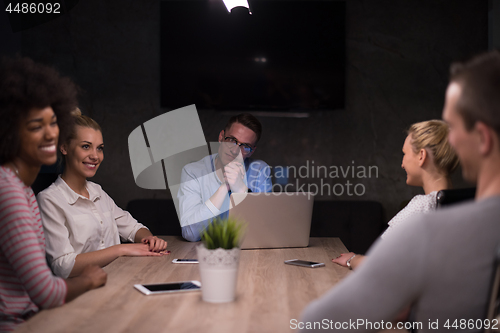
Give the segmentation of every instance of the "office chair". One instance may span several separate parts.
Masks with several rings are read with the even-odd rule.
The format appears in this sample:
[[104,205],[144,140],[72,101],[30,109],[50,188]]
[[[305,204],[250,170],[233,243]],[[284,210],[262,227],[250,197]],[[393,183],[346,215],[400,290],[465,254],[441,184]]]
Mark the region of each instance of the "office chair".
[[182,232],[174,203],[172,199],[136,199],[138,200],[133,200],[128,203],[126,209],[132,216],[147,227],[149,228],[153,235],[168,235],[181,236]]
[[58,176],[58,173],[39,173],[36,179],[32,185],[31,186],[32,189],[35,195],[42,191],[48,187],[53,183],[55,182]]
[[475,198],[476,188],[465,188],[463,189],[454,189],[442,190],[438,192],[437,197],[437,209],[447,206],[463,201]]

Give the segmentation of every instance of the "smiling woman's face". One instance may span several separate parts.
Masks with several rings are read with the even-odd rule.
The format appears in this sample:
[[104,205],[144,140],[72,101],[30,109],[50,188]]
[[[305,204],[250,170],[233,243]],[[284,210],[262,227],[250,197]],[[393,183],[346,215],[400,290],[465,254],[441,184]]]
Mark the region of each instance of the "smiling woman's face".
[[51,107],[46,107],[41,109],[35,108],[30,111],[25,119],[21,121],[19,130],[20,138],[20,144],[18,156],[27,165],[40,167],[42,165],[49,165],[54,164],[57,160],[57,146],[59,131],[56,115]]
[[411,143],[412,139],[411,134],[407,136],[407,137],[404,143],[402,151],[403,151],[403,156],[402,163],[401,167],[405,170],[407,174],[407,178],[406,183],[411,186],[422,186],[421,175],[421,169],[419,165],[419,155],[414,152],[413,147]]
[[66,173],[70,172],[84,178],[93,177],[97,171],[104,158],[103,153],[104,145],[101,131],[88,127],[77,126],[75,138],[70,141],[69,145],[65,144],[61,146],[61,152],[66,158]]

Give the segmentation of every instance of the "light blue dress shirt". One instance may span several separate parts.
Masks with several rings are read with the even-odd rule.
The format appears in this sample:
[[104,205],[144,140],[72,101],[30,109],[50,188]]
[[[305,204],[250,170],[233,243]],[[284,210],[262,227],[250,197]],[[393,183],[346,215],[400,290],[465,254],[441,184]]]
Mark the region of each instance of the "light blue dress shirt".
[[[179,201],[180,219],[183,238],[189,241],[200,241],[200,233],[215,217],[227,218],[229,207],[229,192],[220,209],[216,208],[209,199],[215,193],[222,183],[215,174],[215,160],[218,154],[212,154],[196,162],[188,164],[182,169],[181,182],[177,197]],[[252,192],[271,192],[272,186],[270,175],[270,169],[266,162],[259,160],[244,159],[246,173],[245,184]]]

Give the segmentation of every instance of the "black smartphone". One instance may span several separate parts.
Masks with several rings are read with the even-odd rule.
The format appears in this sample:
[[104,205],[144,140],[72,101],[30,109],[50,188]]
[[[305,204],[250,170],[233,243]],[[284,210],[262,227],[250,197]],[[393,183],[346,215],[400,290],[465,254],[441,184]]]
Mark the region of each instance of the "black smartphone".
[[140,284],[135,284],[134,287],[138,290],[146,295],[150,295],[167,293],[180,292],[195,291],[201,289],[201,283],[198,281],[192,280],[194,281],[187,281],[170,283],[156,284],[148,284],[144,285]]
[[172,263],[198,263],[198,260],[196,259],[174,259],[173,258]]
[[323,263],[314,262],[310,261],[306,261],[297,259],[291,259],[293,260],[289,260],[285,261],[285,264],[295,265],[305,267],[309,267],[311,268],[322,267],[326,265]]

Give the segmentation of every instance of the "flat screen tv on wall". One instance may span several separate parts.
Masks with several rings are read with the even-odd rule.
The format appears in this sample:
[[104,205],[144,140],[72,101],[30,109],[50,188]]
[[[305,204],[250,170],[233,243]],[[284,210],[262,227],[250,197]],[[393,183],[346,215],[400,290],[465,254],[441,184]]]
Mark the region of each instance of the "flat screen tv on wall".
[[238,111],[303,111],[344,109],[345,105],[345,1],[323,1],[249,0],[251,13],[246,8],[236,7],[230,14],[221,0],[166,0],[161,2],[161,106],[172,109],[195,103],[199,109],[208,109]]

